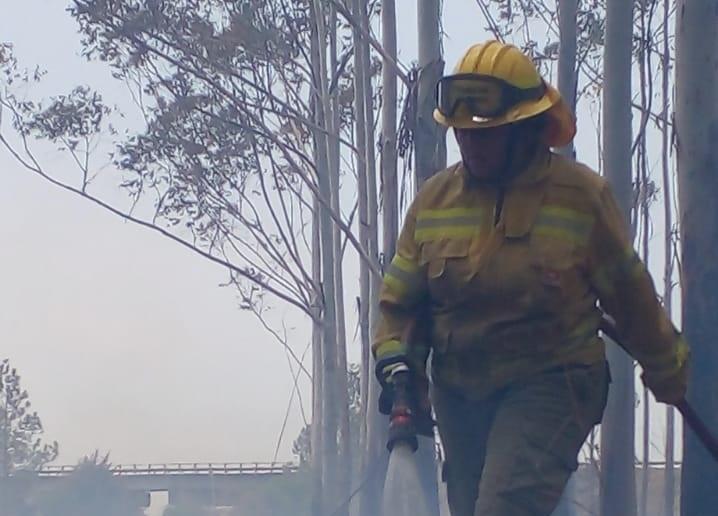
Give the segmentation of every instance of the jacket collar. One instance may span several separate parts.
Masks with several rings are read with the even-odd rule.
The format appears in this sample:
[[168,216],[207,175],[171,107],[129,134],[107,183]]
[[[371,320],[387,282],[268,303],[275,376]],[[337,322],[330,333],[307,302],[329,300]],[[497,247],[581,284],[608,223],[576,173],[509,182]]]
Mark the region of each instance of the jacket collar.
[[457,167],[457,172],[461,175],[462,181],[462,187],[467,189],[496,188],[502,186],[507,189],[512,189],[515,187],[529,187],[541,182],[548,177],[550,171],[551,153],[549,149],[543,147],[538,149],[526,160],[516,165],[518,169],[516,173],[507,175],[513,176],[509,181],[502,183],[496,180],[488,180],[484,181],[478,180],[470,174],[467,168],[460,162]]

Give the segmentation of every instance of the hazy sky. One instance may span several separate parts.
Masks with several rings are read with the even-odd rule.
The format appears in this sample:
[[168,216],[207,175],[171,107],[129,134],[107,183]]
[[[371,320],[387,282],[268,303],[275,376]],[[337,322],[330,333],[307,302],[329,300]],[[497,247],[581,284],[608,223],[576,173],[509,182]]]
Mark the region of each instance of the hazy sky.
[[[45,425],[47,438],[60,441],[60,462],[70,463],[95,449],[111,452],[111,460],[117,463],[193,461],[271,461],[292,388],[285,353],[250,314],[240,311],[233,290],[217,286],[227,278],[225,271],[169,241],[133,225],[52,186],[20,168],[4,151],[0,151],[0,238],[2,242],[0,277],[0,357],[9,357],[18,370]],[[75,24],[58,0],[1,0],[0,41],[14,42],[17,56],[25,66],[38,64],[49,72],[41,92],[46,95],[64,93],[81,82],[95,85],[111,102],[128,102],[125,86],[112,80],[106,67],[78,58],[80,43]],[[468,45],[486,36],[475,0],[445,1],[446,59],[451,67]],[[414,1],[400,9],[400,46],[403,63],[414,59],[416,46]],[[295,403],[278,459],[291,460],[291,443],[303,424]],[[300,355],[309,338],[307,322],[296,318],[293,346]],[[48,162],[49,169],[63,171],[68,164]],[[309,391],[304,381],[304,402],[308,409]],[[356,357],[358,342],[351,343],[350,355]]]

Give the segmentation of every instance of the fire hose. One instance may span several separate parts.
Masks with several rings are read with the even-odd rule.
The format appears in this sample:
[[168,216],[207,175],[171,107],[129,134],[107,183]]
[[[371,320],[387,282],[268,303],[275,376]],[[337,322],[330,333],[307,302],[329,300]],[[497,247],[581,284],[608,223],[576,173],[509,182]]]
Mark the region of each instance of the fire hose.
[[[676,407],[683,417],[686,423],[699,439],[713,458],[718,462],[718,439],[711,431],[686,399],[683,399],[676,404]],[[600,329],[603,333],[620,346],[625,349],[623,345],[617,329],[614,323],[605,316],[601,321]]]

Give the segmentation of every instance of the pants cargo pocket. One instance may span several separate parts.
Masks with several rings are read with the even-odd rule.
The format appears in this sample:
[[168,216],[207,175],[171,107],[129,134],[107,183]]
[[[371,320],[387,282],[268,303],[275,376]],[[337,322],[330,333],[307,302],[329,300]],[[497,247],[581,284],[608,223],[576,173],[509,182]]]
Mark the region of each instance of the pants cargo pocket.
[[[557,372],[557,385],[562,385],[556,392],[557,411],[547,408],[544,415],[537,415],[538,419],[536,424],[528,425],[525,437],[536,453],[536,461],[542,460],[547,461],[555,460],[569,471],[574,472],[578,466],[578,455],[586,439],[595,425],[600,423],[607,400],[608,388],[608,372],[605,364],[592,366],[567,368]],[[545,421],[540,420],[545,417]]]
[[538,375],[522,385],[510,388],[502,400],[487,446],[487,460],[480,484],[477,509],[477,516],[549,516],[558,502],[572,472],[577,469],[579,452],[595,423],[600,420],[605,404],[605,394],[607,378],[605,365],[561,369]]

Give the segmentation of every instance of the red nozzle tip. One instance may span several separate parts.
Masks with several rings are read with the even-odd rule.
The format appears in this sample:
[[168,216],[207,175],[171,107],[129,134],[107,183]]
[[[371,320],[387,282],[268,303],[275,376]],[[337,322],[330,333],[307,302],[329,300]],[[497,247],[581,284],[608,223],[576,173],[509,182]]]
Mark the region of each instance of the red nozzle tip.
[[392,417],[391,422],[393,424],[401,425],[404,424],[408,424],[412,421],[411,420],[410,416],[407,414],[397,414]]

